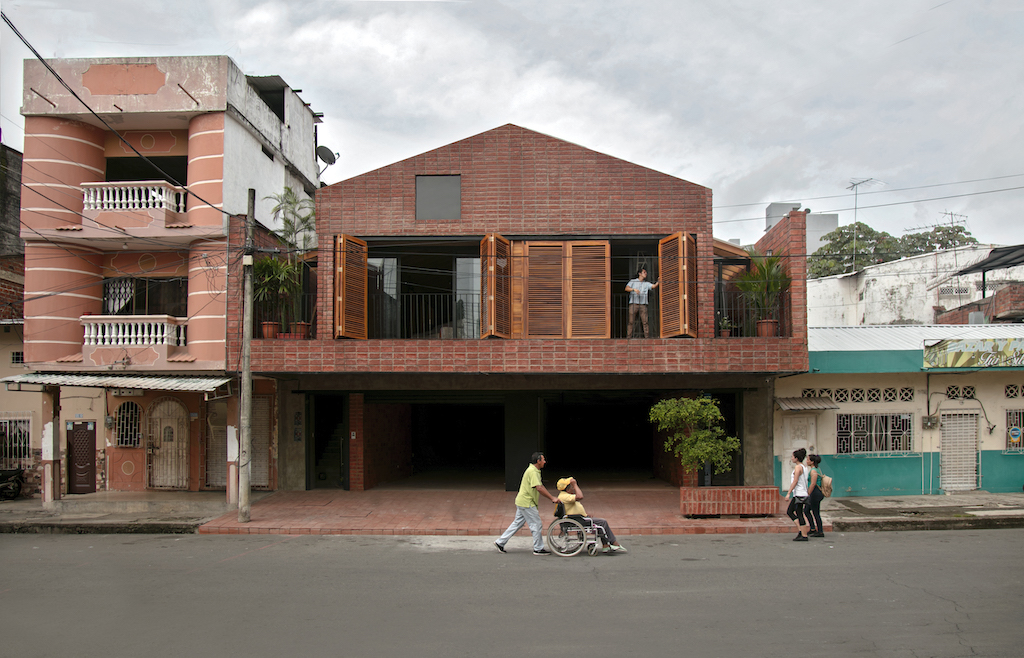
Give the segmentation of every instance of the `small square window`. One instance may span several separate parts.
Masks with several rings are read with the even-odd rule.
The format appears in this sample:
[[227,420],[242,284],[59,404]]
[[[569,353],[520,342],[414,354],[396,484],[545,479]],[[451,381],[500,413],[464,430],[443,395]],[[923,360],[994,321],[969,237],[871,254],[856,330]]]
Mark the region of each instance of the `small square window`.
[[877,402],[881,401],[882,397],[881,390],[876,388],[872,388],[867,390],[867,402]]
[[902,387],[899,393],[900,401],[909,402],[914,400],[914,389],[911,387]]
[[897,401],[897,388],[885,388],[883,391],[883,401],[888,402],[893,402]]
[[416,220],[456,220],[461,219],[461,175],[421,175],[416,177]]
[[1016,398],[1020,397],[1020,387],[1017,385],[1006,385],[1004,391],[1006,398]]
[[24,364],[24,351],[11,351],[11,364],[14,365],[20,364]]
[[803,389],[802,393],[802,397],[813,397],[817,394],[816,393],[815,389]]
[[834,401],[838,403],[841,402],[846,403],[849,399],[849,393],[848,389],[835,389]]
[[852,389],[851,394],[850,401],[855,403],[864,402],[865,400],[865,393],[864,389]]

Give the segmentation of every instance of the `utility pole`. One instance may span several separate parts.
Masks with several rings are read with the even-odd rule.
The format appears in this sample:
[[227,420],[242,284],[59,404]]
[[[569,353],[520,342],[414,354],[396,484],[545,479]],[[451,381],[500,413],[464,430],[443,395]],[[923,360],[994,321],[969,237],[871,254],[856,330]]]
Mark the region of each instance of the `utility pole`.
[[238,522],[245,523],[250,522],[250,480],[251,446],[252,383],[251,362],[251,342],[253,330],[253,261],[254,245],[253,241],[255,202],[255,190],[250,188],[248,192],[248,205],[245,223],[245,238],[243,254],[243,313],[242,336],[242,360],[238,468]]

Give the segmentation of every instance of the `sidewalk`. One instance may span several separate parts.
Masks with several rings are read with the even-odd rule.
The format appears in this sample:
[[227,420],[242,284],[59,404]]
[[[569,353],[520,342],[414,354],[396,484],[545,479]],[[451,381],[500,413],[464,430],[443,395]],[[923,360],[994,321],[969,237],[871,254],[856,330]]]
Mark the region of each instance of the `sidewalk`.
[[[102,493],[66,497],[56,511],[43,510],[39,498],[0,501],[0,533],[123,533],[435,535],[498,536],[512,519],[514,494],[489,488],[429,489],[383,486],[363,493],[332,489],[308,491],[253,492],[250,523],[238,523],[236,510],[228,509],[223,492],[190,492]],[[994,494],[979,491],[953,495],[834,498],[824,500],[822,508],[826,532],[1024,527],[1024,494]],[[608,519],[618,536],[652,535],[778,533],[793,532],[793,523],[785,516],[781,495],[779,515],[767,518],[688,519],[680,515],[678,490],[662,482],[588,487],[586,505],[593,514]],[[542,518],[548,520],[552,511],[542,502]]]

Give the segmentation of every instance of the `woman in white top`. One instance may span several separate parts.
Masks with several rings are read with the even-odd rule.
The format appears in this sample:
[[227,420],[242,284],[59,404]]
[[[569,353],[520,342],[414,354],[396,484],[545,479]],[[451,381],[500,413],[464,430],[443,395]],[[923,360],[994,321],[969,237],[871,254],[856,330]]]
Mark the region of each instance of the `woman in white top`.
[[786,514],[797,524],[798,533],[793,541],[808,541],[808,535],[809,527],[805,521],[804,509],[808,494],[807,483],[807,471],[803,464],[807,454],[805,449],[801,448],[794,451],[791,458],[794,468],[790,485],[785,498],[790,501]]

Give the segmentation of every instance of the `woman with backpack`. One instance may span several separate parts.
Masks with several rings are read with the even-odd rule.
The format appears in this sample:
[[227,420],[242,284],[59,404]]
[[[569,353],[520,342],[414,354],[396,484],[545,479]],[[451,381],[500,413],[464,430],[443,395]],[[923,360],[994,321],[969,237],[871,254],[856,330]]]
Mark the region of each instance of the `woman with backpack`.
[[821,502],[825,496],[821,486],[822,476],[820,469],[821,457],[815,453],[807,456],[808,476],[808,496],[806,508],[806,514],[809,526],[808,537],[824,537],[823,528],[820,512]]

